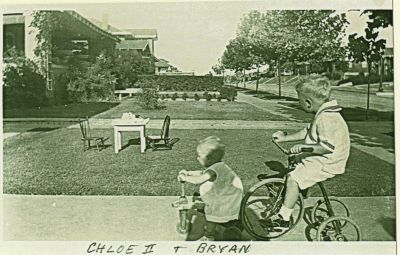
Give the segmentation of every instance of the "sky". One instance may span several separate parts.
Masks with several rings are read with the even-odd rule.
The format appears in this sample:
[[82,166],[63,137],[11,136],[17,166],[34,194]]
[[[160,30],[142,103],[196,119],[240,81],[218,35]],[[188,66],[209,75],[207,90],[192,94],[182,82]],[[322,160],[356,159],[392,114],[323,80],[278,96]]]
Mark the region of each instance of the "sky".
[[[102,20],[104,15],[108,15],[108,24],[118,28],[155,28],[158,32],[158,39],[155,43],[155,53],[156,57],[165,59],[182,71],[189,72],[193,71],[197,74],[207,74],[222,55],[228,42],[235,37],[237,27],[243,15],[252,10],[258,10],[262,12],[277,7],[289,8],[282,3],[278,4],[271,1],[236,1],[232,2],[224,1],[205,2],[193,1],[165,2],[141,2],[115,3],[98,3],[65,5],[60,8],[73,9],[86,18],[90,17]],[[349,21],[348,34],[356,32],[362,32],[366,24],[366,17],[360,17],[360,11],[352,11],[347,13]],[[392,28],[383,31],[383,38],[388,39],[387,47],[392,47]],[[300,9],[304,6],[293,6]],[[281,0],[280,2],[287,2],[287,0]],[[354,5],[349,7],[354,10]]]

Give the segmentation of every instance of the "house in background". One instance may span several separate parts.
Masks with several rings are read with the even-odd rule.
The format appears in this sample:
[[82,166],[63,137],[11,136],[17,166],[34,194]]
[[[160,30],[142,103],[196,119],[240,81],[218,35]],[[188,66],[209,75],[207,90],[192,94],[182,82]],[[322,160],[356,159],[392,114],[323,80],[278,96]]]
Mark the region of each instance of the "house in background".
[[170,64],[167,60],[163,59],[157,59],[156,57],[155,66],[155,74],[158,75],[194,75],[194,72],[182,72],[178,70],[178,68]]
[[[383,71],[383,76],[389,75],[393,76],[394,70],[394,59],[393,48],[385,48],[384,51],[381,62],[379,63],[374,63],[377,65],[376,69],[380,70],[379,66],[382,65],[381,67]],[[356,76],[363,72],[364,75],[368,74],[367,64],[366,62],[358,63],[349,62],[349,67],[348,71],[344,74],[345,78],[347,78],[351,76]]]
[[[61,76],[67,67],[67,63],[72,57],[80,59],[81,62],[86,62],[94,59],[104,50],[115,49],[116,45],[121,39],[104,30],[74,11],[49,11],[58,17],[58,26],[52,33],[51,38],[51,42],[54,48],[53,52],[46,53],[45,60],[45,67],[47,86],[46,96],[54,103],[64,103],[67,98],[66,84],[62,82]],[[36,36],[39,31],[35,28],[31,27],[34,11],[26,11],[22,13],[12,13],[3,15],[3,56],[4,62],[7,62],[9,48],[14,48],[20,51],[28,58],[33,59],[37,58],[34,53],[37,43]]]
[[[120,43],[116,45],[118,50],[133,50],[145,53],[147,56],[150,52],[150,56],[154,56],[155,49],[154,42],[158,40],[158,35],[156,29],[120,29],[113,26],[108,23],[108,15],[104,13],[102,20],[100,21],[94,18],[90,18],[91,21],[98,26],[112,34],[120,39]],[[148,47],[148,50],[145,48]]]
[[156,29],[124,29],[122,30],[131,33],[132,36],[134,40],[144,40],[148,42],[151,54],[152,55],[154,56],[155,55],[155,51],[154,42],[158,40],[158,36],[157,31]]
[[171,70],[171,66],[172,65],[168,64],[168,61],[160,59],[159,58],[157,62],[155,62],[155,74],[158,75],[164,74]]
[[144,40],[123,40],[116,44],[116,49],[120,51],[135,51],[144,57],[150,57],[152,56],[150,48],[148,41]]
[[104,14],[101,21],[100,21],[91,17],[91,21],[104,29],[121,40],[116,45],[116,49],[120,51],[135,51],[139,53],[144,57],[149,57],[154,61],[155,73],[157,75],[194,75],[194,72],[182,72],[172,65],[166,60],[157,58],[155,55],[155,43],[158,39],[157,29],[138,29],[128,28],[120,29],[113,26],[108,23],[108,15]]

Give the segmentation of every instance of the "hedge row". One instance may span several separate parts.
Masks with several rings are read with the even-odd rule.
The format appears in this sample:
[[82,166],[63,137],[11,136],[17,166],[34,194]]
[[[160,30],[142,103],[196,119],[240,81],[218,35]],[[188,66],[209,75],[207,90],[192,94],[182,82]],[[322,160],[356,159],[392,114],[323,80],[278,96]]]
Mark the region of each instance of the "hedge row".
[[176,92],[172,94],[160,94],[159,97],[162,100],[169,98],[173,100],[180,98],[184,100],[186,100],[192,98],[198,101],[201,99],[205,99],[206,101],[210,101],[213,99],[220,101],[223,99],[227,99],[229,101],[234,101],[235,99],[235,95],[231,94],[229,95],[225,93],[226,94],[221,94],[205,92],[201,94],[202,93],[196,93],[192,94],[186,93],[181,94]]
[[159,91],[219,91],[223,84],[223,77],[207,76],[183,76],[149,75],[141,75],[138,80],[135,86],[143,88],[151,88],[155,89]]

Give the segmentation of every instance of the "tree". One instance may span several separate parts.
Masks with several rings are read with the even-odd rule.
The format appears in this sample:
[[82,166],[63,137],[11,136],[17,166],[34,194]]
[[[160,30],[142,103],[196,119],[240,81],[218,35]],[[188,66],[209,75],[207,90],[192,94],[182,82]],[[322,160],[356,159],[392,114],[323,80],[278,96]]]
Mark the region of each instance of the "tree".
[[373,63],[380,60],[383,54],[386,42],[386,40],[382,39],[377,40],[379,32],[374,32],[375,29],[371,29],[369,26],[365,30],[365,37],[361,35],[357,37],[357,34],[353,34],[349,35],[349,41],[348,46],[350,59],[357,62],[367,62],[368,77],[367,98],[366,120],[368,118],[370,97],[370,84],[371,68]]
[[143,58],[139,53],[131,51],[115,51],[111,57],[112,64],[111,65],[112,74],[117,78],[116,83],[116,89],[123,89],[128,88],[132,86],[136,83],[138,79],[138,75],[143,74],[150,74],[154,73],[154,64],[150,58]]
[[248,50],[248,45],[244,39],[240,37],[237,37],[229,42],[226,49],[223,54],[221,62],[226,68],[233,70],[236,72],[240,71],[243,72],[243,77],[244,85],[245,87],[245,71],[250,69],[252,65],[251,61],[251,57]]
[[247,47],[246,49],[248,53],[250,65],[251,68],[257,68],[256,75],[256,92],[258,92],[259,80],[259,67],[264,64],[269,62],[269,57],[264,48],[262,48],[262,44],[258,44],[253,40],[252,36],[258,33],[259,25],[263,22],[264,16],[258,11],[254,10],[243,16],[242,20],[238,27],[237,36],[242,39]]
[[35,11],[33,14],[33,19],[30,26],[35,28],[39,31],[36,35],[37,45],[34,50],[34,54],[39,58],[39,63],[40,71],[45,75],[46,79],[47,87],[50,87],[51,80],[50,76],[50,72],[52,61],[52,54],[55,48],[52,42],[52,35],[56,30],[61,28],[61,11]]
[[69,82],[67,86],[67,90],[69,94],[69,100],[76,102],[85,102],[94,101],[109,100],[114,98],[114,94],[116,82],[116,77],[112,74],[110,65],[112,62],[109,56],[103,53],[97,57],[95,62],[84,72],[80,73],[80,76],[73,80]]
[[224,83],[225,73],[225,68],[223,64],[221,63],[221,59],[218,59],[218,63],[212,66],[212,68],[213,72],[217,75],[221,75],[222,73],[222,77]]
[[[381,28],[385,28],[389,26],[393,26],[393,14],[392,10],[367,10],[362,13],[362,14],[368,16],[370,20],[367,23],[369,29],[374,32]],[[383,71],[382,58],[380,60],[380,81],[378,91],[383,91],[383,87],[382,82]]]
[[290,11],[286,10],[280,11],[273,10],[266,12],[258,21],[260,23],[251,29],[248,35],[251,45],[257,45],[258,51],[262,53],[262,59],[267,63],[274,62],[277,68],[278,74],[279,96],[281,96],[281,87],[280,76],[282,64],[289,62],[319,62],[343,59],[345,51],[341,46],[341,40],[344,35],[345,26],[347,22],[343,14],[338,14],[333,11],[319,10]]

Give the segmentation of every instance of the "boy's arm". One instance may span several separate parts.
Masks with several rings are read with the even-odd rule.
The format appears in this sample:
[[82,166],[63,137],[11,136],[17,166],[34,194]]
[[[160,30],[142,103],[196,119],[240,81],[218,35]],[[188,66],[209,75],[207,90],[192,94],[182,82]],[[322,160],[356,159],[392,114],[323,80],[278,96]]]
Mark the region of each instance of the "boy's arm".
[[197,176],[203,174],[203,171],[202,170],[188,171],[186,170],[182,170],[178,173],[181,174],[193,176]]
[[289,149],[290,153],[296,154],[301,153],[303,148],[311,148],[313,149],[312,153],[315,154],[322,155],[330,153],[332,153],[332,151],[327,149],[320,144],[297,144],[293,146],[293,147]]
[[[182,181],[187,182],[194,184],[201,184],[211,179],[211,175],[207,172],[203,173],[199,174],[201,175],[187,175],[181,174],[177,177]],[[199,172],[197,171],[190,171],[190,173],[193,172]],[[202,172],[201,170],[200,172]]]
[[280,131],[275,132],[272,136],[273,140],[274,138],[276,142],[286,142],[295,141],[304,140],[307,134],[307,129],[303,129],[291,134],[287,134],[286,132]]

